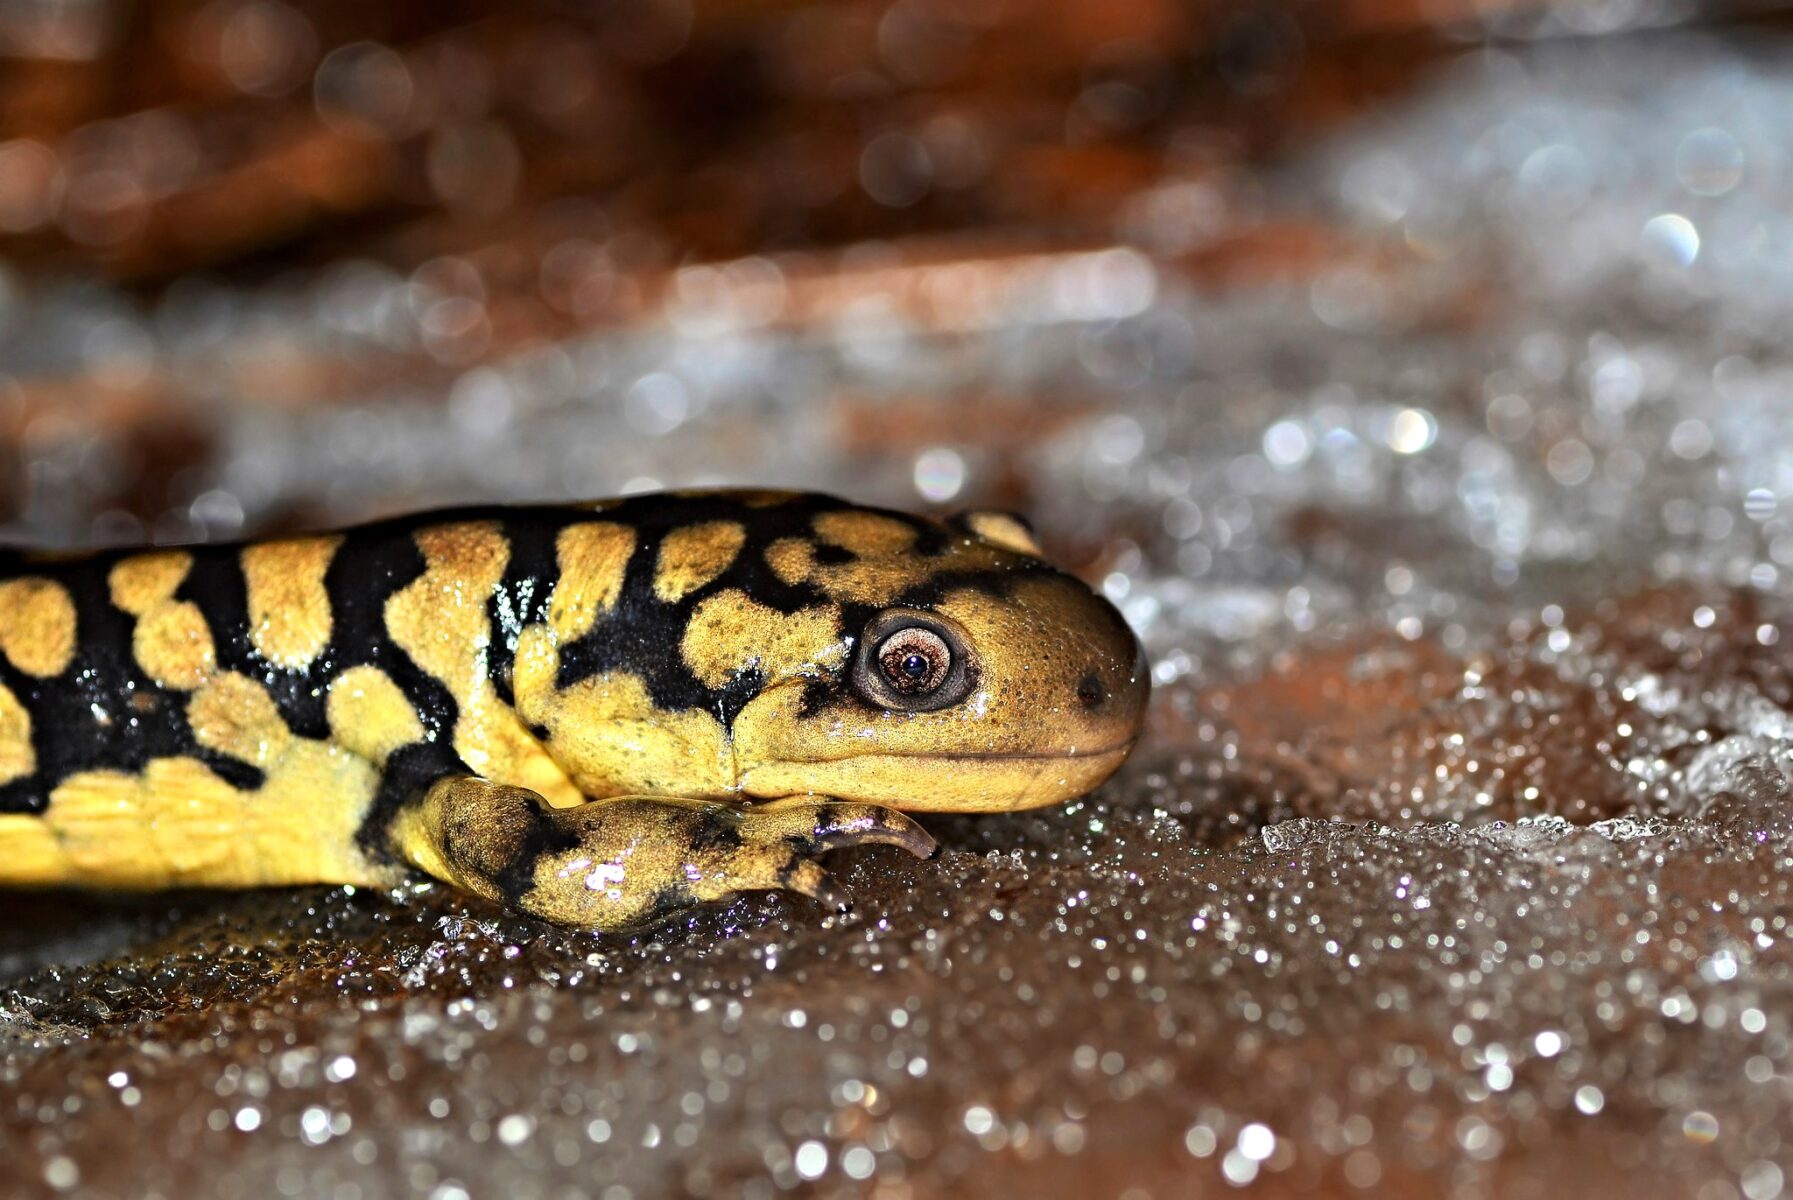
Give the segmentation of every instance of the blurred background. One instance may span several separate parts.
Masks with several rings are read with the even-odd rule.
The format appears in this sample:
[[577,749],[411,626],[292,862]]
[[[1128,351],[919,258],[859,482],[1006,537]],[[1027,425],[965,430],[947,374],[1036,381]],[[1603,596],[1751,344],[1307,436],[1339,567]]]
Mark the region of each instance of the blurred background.
[[[1178,554],[1185,578],[1291,503],[1400,511],[1470,540],[1508,575],[1528,555],[1587,557],[1556,509],[1654,539],[1660,523],[1619,501],[1656,462],[1644,411],[1667,382],[1612,321],[1712,325],[1721,293],[1730,336],[1771,333],[1781,239],[1772,201],[1787,176],[1775,66],[1757,51],[1780,30],[1737,7],[1648,0],[1278,4],[733,3],[435,4],[10,0],[0,8],[0,519],[16,537],[76,543],[214,538],[459,500],[593,496],[666,484],[755,480],[843,487],[892,503],[1045,506],[1078,533],[1113,527],[1070,518],[1128,496],[1154,509],[1137,535]],[[1671,467],[1726,448],[1706,421],[1676,442]],[[1655,30],[1698,17],[1733,46]]]
[[1788,654],[1793,482],[1793,22],[1767,4],[1650,0],[1339,0],[1333,3],[1005,0],[615,0],[599,3],[0,0],[0,534],[53,546],[188,541],[339,524],[413,508],[737,482],[823,488],[902,508],[1014,507],[1034,517],[1052,554],[1114,599],[1148,643],[1158,689],[1151,742],[1098,797],[1048,814],[939,822],[945,855],[920,867],[868,850],[840,868],[872,918],[838,927],[787,898],[750,898],[645,939],[595,940],[518,922],[451,895],[198,898],[151,910],[41,904],[0,932],[0,1074],[7,1194],[434,1196],[875,1195],[1566,1194],[1777,1200],[1793,1172],[1793,661]]

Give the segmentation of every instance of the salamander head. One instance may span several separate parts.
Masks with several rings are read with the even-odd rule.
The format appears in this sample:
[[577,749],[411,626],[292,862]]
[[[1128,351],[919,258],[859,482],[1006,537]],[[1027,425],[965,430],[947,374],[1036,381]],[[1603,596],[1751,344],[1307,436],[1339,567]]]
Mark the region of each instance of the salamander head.
[[783,584],[818,593],[831,620],[816,625],[803,654],[787,655],[733,721],[732,734],[740,790],[751,798],[768,798],[808,792],[911,810],[990,811],[1049,805],[1086,793],[1109,776],[1131,750],[1143,720],[1150,680],[1139,644],[1115,609],[1078,580],[1047,565],[1022,522],[1003,514],[974,513],[943,523],[875,510],[842,507],[813,515],[810,535],[773,540],[764,550],[764,563]]

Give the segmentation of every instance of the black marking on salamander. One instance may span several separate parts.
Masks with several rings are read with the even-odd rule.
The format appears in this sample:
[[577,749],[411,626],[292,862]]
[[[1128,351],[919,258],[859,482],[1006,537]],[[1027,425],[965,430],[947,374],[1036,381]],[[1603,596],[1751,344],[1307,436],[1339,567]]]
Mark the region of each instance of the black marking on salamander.
[[531,802],[531,819],[523,825],[503,864],[494,874],[494,882],[507,903],[513,907],[519,907],[523,897],[534,885],[537,867],[544,856],[568,853],[580,845],[579,836],[574,830],[553,820],[551,815],[535,802]]
[[497,696],[506,706],[515,704],[513,673],[518,642],[523,628],[544,620],[559,571],[557,544],[559,533],[573,522],[573,513],[556,510],[519,510],[505,519],[502,530],[510,546],[505,575],[488,603],[489,632],[488,669]]
[[937,605],[951,592],[964,590],[975,591],[994,598],[1003,599],[1011,596],[1014,585],[1022,578],[1030,575],[1055,574],[1046,564],[1028,560],[1009,568],[966,570],[940,573],[906,590],[894,599],[893,606],[929,609]]
[[174,596],[195,604],[211,629],[218,668],[262,681],[287,727],[302,738],[327,739],[330,733],[324,707],[323,681],[327,654],[321,654],[307,668],[287,669],[265,660],[255,649],[251,638],[247,585],[238,546],[195,548],[193,566]]
[[656,891],[645,912],[644,920],[655,921],[680,910],[690,907],[696,901],[687,883],[680,881],[666,884]]
[[813,717],[820,713],[838,692],[838,684],[811,679],[805,686],[800,702],[798,716],[805,719]]
[[[211,630],[219,669],[237,671],[263,682],[288,728],[300,736],[326,740],[331,734],[327,714],[328,684],[349,668],[374,665],[396,684],[426,731],[425,740],[391,754],[357,836],[360,844],[373,858],[387,859],[386,833],[391,817],[404,804],[420,797],[435,780],[468,770],[451,747],[458,706],[446,687],[422,669],[390,638],[383,612],[388,598],[420,577],[427,565],[413,538],[416,530],[462,518],[435,513],[361,528],[345,538],[326,570],[323,586],[331,607],[331,639],[307,667],[285,669],[261,657],[251,642],[246,582],[238,546],[194,547],[194,564],[175,596],[196,604]],[[194,747],[181,751],[201,758],[240,787],[252,786],[242,772],[255,770],[230,758]],[[261,786],[261,772],[255,771],[254,787]],[[127,623],[124,646],[130,645]]]
[[463,518],[440,513],[425,519],[410,519],[363,528],[347,537],[327,568],[324,583],[334,617],[331,640],[314,665],[317,703],[322,704],[325,685],[351,667],[370,664],[391,678],[417,715],[426,737],[388,756],[379,786],[358,830],[357,841],[370,856],[383,862],[392,858],[387,836],[391,819],[402,806],[419,800],[434,781],[450,775],[471,773],[451,746],[459,706],[445,685],[426,672],[391,638],[383,617],[387,599],[423,575],[428,565],[413,536],[418,529]]
[[393,752],[387,759],[380,777],[379,785],[357,832],[357,843],[370,858],[378,862],[397,862],[388,840],[391,819],[404,807],[421,801],[433,784],[447,777],[472,774],[453,749],[443,742],[426,740],[412,743]]
[[739,849],[744,843],[739,827],[740,817],[737,811],[726,806],[719,805],[702,811],[701,815],[692,825],[687,836],[688,847],[694,853],[719,850],[726,851]]
[[254,766],[197,744],[186,715],[187,694],[160,686],[142,671],[132,651],[133,617],[111,603],[108,575],[122,554],[109,554],[89,559],[40,565],[32,573],[51,578],[67,589],[76,612],[76,648],[68,668],[58,676],[44,679],[22,673],[0,655],[0,678],[30,714],[36,772],[0,788],[0,812],[33,814],[45,812],[54,789],[71,776],[91,769],[139,773],[154,759],[180,757],[196,758],[233,787],[251,792],[265,784],[265,774]]
[[[442,776],[467,772],[450,745],[458,708],[447,688],[421,670],[389,637],[383,617],[387,598],[420,576],[426,566],[412,534],[427,525],[498,515],[501,510],[462,514],[430,514],[364,527],[351,533],[333,557],[324,578],[332,616],[331,640],[307,668],[286,670],[261,657],[250,641],[246,583],[237,546],[189,546],[194,564],[174,596],[196,605],[208,625],[219,669],[238,671],[266,686],[284,722],[301,737],[328,738],[327,685],[349,667],[372,664],[394,681],[426,729],[426,740],[392,755],[358,837],[365,849],[385,858],[385,831],[392,814]],[[159,686],[142,671],[132,651],[133,616],[111,604],[109,574],[115,564],[139,549],[19,568],[54,579],[68,589],[76,610],[77,650],[67,672],[48,680],[25,675],[0,656],[0,678],[30,713],[37,772],[0,788],[0,812],[43,813],[56,786],[73,773],[100,768],[139,774],[152,759],[182,756],[199,760],[232,785],[248,792],[264,786],[265,774],[252,765],[196,744],[186,714],[188,694]]]
[[[737,588],[760,604],[786,615],[829,602],[825,592],[807,583],[789,584],[772,571],[765,559],[766,548],[782,538],[814,538],[813,516],[846,506],[824,497],[803,496],[782,504],[757,509],[727,497],[698,495],[644,504],[626,501],[604,517],[631,521],[637,531],[637,542],[627,566],[617,604],[586,635],[562,647],[557,686],[564,688],[605,672],[622,671],[641,677],[655,706],[670,711],[702,710],[716,716],[726,727],[763,689],[766,680],[758,669],[742,672],[715,689],[706,686],[692,672],[678,649],[694,610],[709,596]],[[736,522],[747,536],[734,561],[718,576],[672,604],[661,599],[654,589],[660,546],[673,529],[711,521]]]

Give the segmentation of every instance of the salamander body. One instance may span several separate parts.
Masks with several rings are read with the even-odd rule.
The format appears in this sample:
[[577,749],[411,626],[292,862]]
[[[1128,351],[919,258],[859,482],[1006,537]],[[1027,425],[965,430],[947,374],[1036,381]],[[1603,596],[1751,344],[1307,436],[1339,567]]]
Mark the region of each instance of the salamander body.
[[1109,604],[1043,561],[1019,521],[987,512],[940,523],[803,493],[716,492],[644,496],[585,505],[448,511],[322,534],[250,543],[106,553],[66,560],[0,553],[0,885],[139,889],[397,882],[411,869],[557,922],[618,930],[745,889],[782,888],[838,900],[815,856],[838,846],[886,842],[926,855],[933,843],[901,810],[1004,810],[1058,802],[1092,789],[1119,765],[1137,737],[1149,683],[1135,638]]

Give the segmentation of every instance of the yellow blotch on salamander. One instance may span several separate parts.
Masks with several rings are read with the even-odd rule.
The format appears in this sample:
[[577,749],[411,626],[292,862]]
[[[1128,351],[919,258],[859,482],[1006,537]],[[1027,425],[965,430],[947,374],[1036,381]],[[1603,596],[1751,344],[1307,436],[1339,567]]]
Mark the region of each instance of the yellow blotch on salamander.
[[133,555],[118,562],[109,573],[108,580],[111,598],[115,606],[137,617],[145,615],[151,608],[171,599],[192,568],[192,555],[184,551],[170,550]]
[[892,557],[906,553],[915,543],[916,531],[912,525],[888,516],[864,511],[847,510],[820,514],[813,519],[813,528],[822,540],[861,557]]
[[216,667],[215,648],[208,624],[197,606],[187,601],[164,601],[153,606],[137,621],[133,635],[133,652],[140,666],[161,686],[177,690],[191,690],[200,686],[214,673]]
[[829,604],[786,614],[755,602],[739,589],[729,589],[704,599],[693,612],[680,645],[683,657],[698,679],[708,687],[719,688],[735,675],[758,667],[767,678],[782,679],[801,674],[821,674],[844,660],[848,645],[835,633],[840,610]]
[[246,582],[250,640],[256,649],[273,664],[293,671],[308,667],[329,643],[333,627],[332,607],[325,586],[325,574],[343,539],[339,536],[289,538],[252,545],[241,551],[241,562]]
[[1033,557],[1042,557],[1043,551],[1029,526],[1015,514],[992,510],[981,510],[964,513],[959,520],[963,525],[983,540],[1011,551]]
[[433,527],[418,532],[415,541],[427,564],[423,574],[386,601],[385,619],[393,641],[408,653],[418,666],[442,682],[463,705],[484,682],[485,650],[490,643],[486,603],[503,576],[509,557],[509,544],[494,522],[472,522]]
[[487,668],[491,641],[487,604],[503,578],[509,559],[509,544],[494,522],[465,522],[424,529],[415,536],[426,563],[424,574],[388,599],[384,616],[393,641],[451,692],[459,710],[453,734],[454,749],[469,768],[487,779],[540,792],[553,803],[572,804],[581,800],[575,788],[524,725],[517,712],[499,700]]
[[555,542],[560,575],[550,601],[548,617],[550,627],[561,640],[574,640],[590,630],[599,616],[613,608],[621,592],[627,564],[636,543],[633,529],[611,522],[589,522],[572,526],[562,531]]
[[665,535],[660,548],[654,584],[656,595],[668,603],[676,602],[715,579],[733,563],[745,541],[745,530],[737,522],[713,521],[676,529]]
[[203,746],[264,769],[280,759],[292,736],[269,693],[260,683],[236,672],[221,673],[197,691],[188,705],[188,718],[196,741]]
[[394,751],[423,739],[425,732],[414,708],[391,678],[376,667],[364,665],[347,669],[331,682],[326,701],[326,716],[336,741],[355,753],[382,765]]
[[186,551],[160,551],[130,556],[118,562],[107,576],[112,603],[137,618],[133,631],[133,653],[140,666],[160,685],[187,691],[197,687],[212,673],[215,665],[215,650],[207,623],[194,604],[174,601],[173,596],[187,576],[194,560]]
[[[869,603],[886,602],[927,577],[926,569],[918,569],[913,547],[915,530],[902,522],[876,513],[850,511],[819,514],[812,523],[820,542],[850,551],[847,562],[818,563],[816,542],[796,536],[777,539],[765,550],[766,563],[779,579],[788,584],[812,583],[837,599]],[[953,548],[951,566],[956,571],[1000,569],[1007,549],[967,537]]]
[[317,882],[390,883],[399,873],[368,861],[355,841],[359,820],[376,784],[374,768],[364,760],[323,742],[294,738],[261,788],[251,793],[237,790],[196,759],[175,757],[152,760],[140,775],[100,769],[71,776],[53,791],[49,808],[42,817],[0,816],[0,834],[9,849],[8,879],[19,884],[52,883],[76,877],[89,886],[142,889],[202,884],[214,887],[258,887]]
[[622,671],[584,679],[562,690],[558,685],[559,651],[552,633],[539,625],[525,630],[517,647],[513,681],[517,710],[525,721],[548,731],[549,761],[564,764],[571,797],[542,793],[553,808],[576,806],[584,799],[652,792],[688,776],[694,795],[726,796],[734,787],[732,752],[726,732],[717,717],[700,710],[669,712],[654,704],[642,679]]
[[0,650],[21,672],[38,677],[52,677],[64,671],[73,657],[76,643],[76,614],[72,599],[64,587],[48,579],[29,577],[0,583]]
[[31,740],[31,720],[28,712],[9,689],[0,684],[0,785],[28,776],[35,771],[35,754]]
[[788,537],[775,540],[766,550],[764,556],[769,567],[782,582],[793,586],[806,581],[815,569],[814,544],[804,538]]
[[572,783],[583,797],[598,798],[635,794],[662,794],[674,790],[689,796],[719,797],[731,794],[735,786],[732,751],[726,731],[717,718],[701,710],[670,712],[655,707],[643,681],[633,674],[618,672],[591,677],[548,695],[518,693],[518,704],[525,717],[547,728],[555,759],[566,765]]

